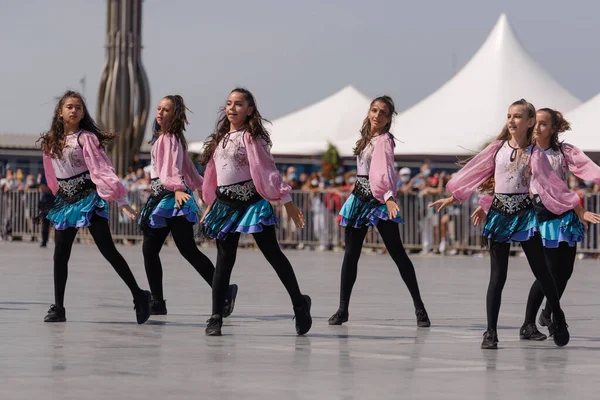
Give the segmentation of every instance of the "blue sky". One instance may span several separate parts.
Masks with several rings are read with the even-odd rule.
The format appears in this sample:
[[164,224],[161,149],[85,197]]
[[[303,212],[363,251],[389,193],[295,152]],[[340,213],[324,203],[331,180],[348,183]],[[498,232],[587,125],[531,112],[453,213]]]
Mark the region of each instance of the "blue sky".
[[[480,0],[422,1],[290,0],[215,1],[193,0],[144,0],[143,60],[150,80],[153,109],[163,95],[175,93],[183,95],[193,112],[188,133],[189,140],[200,140],[210,133],[219,107],[233,87],[241,84],[255,93],[261,113],[271,120],[319,100],[350,83],[369,96],[385,93],[393,96],[401,111],[433,92],[467,62],[483,42],[502,12],[506,13],[513,29],[530,55],[567,89],[584,101],[600,92],[600,26],[597,22],[600,3],[576,0],[568,2],[552,0],[485,2]],[[90,109],[95,110],[98,80],[104,56],[106,1],[100,0],[2,0],[0,19],[0,85],[3,95],[0,99],[0,132],[38,133],[48,128],[56,97],[68,88],[80,90],[79,79],[86,76],[86,95]]]

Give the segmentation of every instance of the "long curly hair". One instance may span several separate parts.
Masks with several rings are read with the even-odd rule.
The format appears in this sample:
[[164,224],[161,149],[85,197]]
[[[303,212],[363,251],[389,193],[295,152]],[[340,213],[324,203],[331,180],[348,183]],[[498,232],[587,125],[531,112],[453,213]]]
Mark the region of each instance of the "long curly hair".
[[538,110],[538,112],[544,112],[550,115],[552,126],[551,125],[552,133],[550,139],[550,145],[553,150],[559,150],[562,144],[562,143],[559,139],[560,134],[571,129],[570,123],[566,120],[561,112],[548,108],[543,108]]
[[[370,121],[367,115],[363,121],[362,128],[361,126],[360,133],[361,135],[359,139],[356,143],[353,151],[356,156],[360,155],[370,142],[372,138],[371,127]],[[369,111],[376,102],[381,102],[385,104],[388,110],[389,116],[389,121],[384,128],[384,132],[389,133],[393,140],[394,136],[388,131],[390,131],[394,116],[397,114],[393,100],[390,96],[385,95],[375,98],[370,104]]]
[[[187,142],[185,138],[184,133],[189,122],[187,118],[186,111],[190,111],[186,106],[183,98],[179,95],[168,95],[163,98],[164,99],[170,100],[173,105],[173,110],[172,117],[168,126],[166,132],[162,132],[160,126],[155,117],[153,125],[153,135],[156,137],[161,134],[168,133],[175,135],[182,145],[185,150],[187,150]],[[151,139],[150,143],[152,143]]]
[[[253,108],[252,112],[245,120],[243,128],[249,133],[252,138],[261,138],[265,140],[270,147],[272,144],[269,133],[264,126],[264,122],[270,123],[271,122],[262,117],[259,111],[253,94],[248,90],[244,88],[235,88],[229,94],[236,92],[243,95],[249,106]],[[204,142],[203,150],[200,161],[200,165],[207,165],[211,159],[219,143],[223,141],[223,146],[227,145],[223,139],[230,133],[231,125],[226,113],[226,106],[221,106],[215,130]]]
[[82,105],[84,114],[82,119],[79,124],[80,129],[94,134],[98,139],[102,148],[105,148],[109,143],[115,139],[116,134],[102,131],[95,122],[90,115],[84,99],[80,93],[70,90],[68,90],[58,99],[51,124],[50,129],[41,135],[36,144],[38,143],[43,152],[53,158],[62,159],[62,151],[65,145],[66,140],[66,136],[64,132],[64,123],[63,119],[60,115],[62,108],[67,100],[71,98],[79,99]]

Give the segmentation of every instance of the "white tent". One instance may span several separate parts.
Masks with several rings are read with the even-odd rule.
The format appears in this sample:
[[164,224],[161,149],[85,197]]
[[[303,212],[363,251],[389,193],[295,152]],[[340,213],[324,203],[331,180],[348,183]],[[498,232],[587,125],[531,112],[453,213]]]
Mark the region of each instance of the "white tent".
[[[359,130],[370,106],[370,99],[351,86],[346,87],[330,96],[314,104],[272,121],[272,125],[266,124],[273,141],[272,154],[279,156],[291,155],[302,156],[323,154],[326,150],[329,142],[335,145],[342,156],[351,156],[354,144],[357,139]],[[194,153],[201,153],[203,141],[189,143],[188,150]]]
[[428,155],[453,155],[470,154],[481,149],[484,144],[499,133],[504,123],[508,106],[514,101],[523,97],[538,107],[552,107],[566,112],[578,107],[582,103],[562,87],[527,54],[516,38],[508,22],[506,15],[502,14],[486,41],[468,63],[450,80],[434,93],[398,116],[392,131],[403,142],[396,146],[395,154]]
[[588,101],[565,115],[566,119],[570,122],[572,131],[564,134],[563,138],[567,143],[571,143],[576,146],[587,152],[600,152],[600,130],[598,127],[597,119],[600,114],[600,93]]
[[197,142],[192,142],[188,144],[188,152],[194,153],[201,154],[203,149],[204,143],[204,141],[195,141]]
[[272,154],[277,155],[314,155],[324,153],[329,142],[337,146],[341,156],[350,156],[360,128],[369,108],[371,100],[351,86],[347,86],[334,94],[314,104],[275,120],[269,128],[273,141]]

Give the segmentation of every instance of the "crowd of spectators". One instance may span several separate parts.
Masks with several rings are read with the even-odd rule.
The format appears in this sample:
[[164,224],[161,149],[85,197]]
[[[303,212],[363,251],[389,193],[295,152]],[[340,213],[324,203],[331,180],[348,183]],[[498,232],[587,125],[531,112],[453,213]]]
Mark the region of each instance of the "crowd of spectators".
[[[285,214],[285,208],[275,205],[282,214],[281,227],[283,231],[283,246],[303,247],[302,242],[314,242],[315,237],[318,241],[317,250],[327,250],[343,247],[343,235],[338,224],[339,220],[338,213],[346,197],[351,191],[356,180],[356,171],[341,168],[332,176],[327,176],[321,171],[307,172],[298,172],[302,168],[291,165],[282,169],[283,178],[296,192],[294,199],[300,208],[304,210],[310,223],[307,227],[309,232],[297,230]],[[446,195],[446,184],[455,172],[433,168],[432,163],[426,160],[418,168],[414,167],[397,166],[398,181],[397,188],[398,201],[407,209],[400,211],[408,218],[408,212],[419,214],[410,215],[412,221],[419,221],[416,233],[422,254],[456,254],[452,246],[458,235],[456,224],[463,211],[460,206],[456,205],[440,215],[427,206],[433,197]],[[132,195],[130,199],[133,203],[143,204],[150,194],[151,175],[148,161],[142,160],[136,155],[129,168],[128,173],[120,177],[124,185]],[[7,168],[5,174],[0,176],[0,193],[19,191],[27,191],[31,189],[44,190],[42,174],[33,175],[24,173],[22,169]],[[568,186],[582,197],[586,195],[600,192],[600,187],[592,182],[584,182],[573,176],[569,176]]]

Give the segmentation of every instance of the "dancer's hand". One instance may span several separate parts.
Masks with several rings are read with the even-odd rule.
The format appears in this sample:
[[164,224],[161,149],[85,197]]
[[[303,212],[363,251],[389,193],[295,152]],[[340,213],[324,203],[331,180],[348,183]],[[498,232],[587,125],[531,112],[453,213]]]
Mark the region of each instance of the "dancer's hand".
[[480,205],[473,213],[471,217],[473,220],[473,224],[474,226],[478,226],[482,224],[485,220],[487,214],[486,213]]
[[396,218],[399,212],[399,208],[395,201],[391,198],[386,201],[386,205],[388,212],[388,216],[390,220]]
[[181,208],[191,197],[189,194],[183,191],[177,190],[179,191],[175,191],[175,200],[178,207]]
[[204,223],[206,217],[210,210],[212,206],[212,204],[207,206],[202,216],[200,221],[199,222],[200,224]]
[[297,207],[296,207],[294,203],[290,201],[283,206],[285,206],[288,217],[292,219],[297,227],[300,228],[304,228],[305,224],[305,219],[303,214],[301,210]]
[[578,216],[580,220],[587,229],[588,225],[588,222],[593,224],[597,224],[600,223],[600,215],[589,211],[587,211],[582,207],[578,204],[574,209]]
[[436,210],[439,212],[445,208],[457,202],[453,195],[449,197],[440,199],[434,202],[429,205],[430,208],[438,206],[440,207]]
[[137,212],[128,204],[126,204],[119,207],[119,211],[121,216],[123,217],[125,215],[128,217],[133,220],[137,217]]

